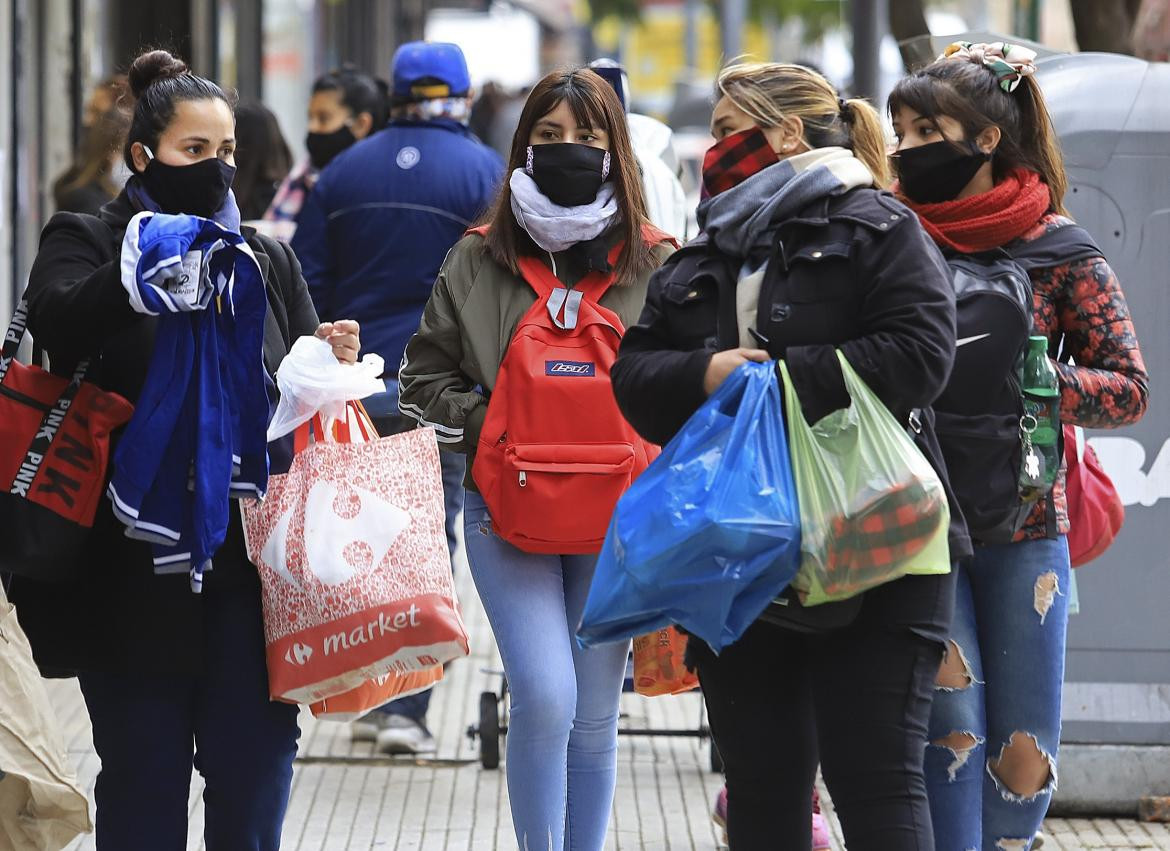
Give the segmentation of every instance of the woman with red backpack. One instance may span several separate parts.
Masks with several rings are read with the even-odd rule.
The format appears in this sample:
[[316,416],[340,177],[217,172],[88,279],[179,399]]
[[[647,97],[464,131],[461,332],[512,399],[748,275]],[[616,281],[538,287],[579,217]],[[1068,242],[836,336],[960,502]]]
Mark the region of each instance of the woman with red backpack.
[[[1033,51],[1013,45],[956,43],[934,63],[900,81],[888,99],[898,144],[895,161],[900,181],[895,188],[948,258],[958,299],[958,353],[950,380],[935,405],[939,434],[952,483],[976,545],[974,557],[959,568],[955,616],[933,703],[925,768],[937,846],[941,849],[1028,848],[1046,813],[1056,781],[1069,588],[1068,522],[1059,422],[1109,429],[1137,421],[1147,407],[1147,377],[1126,302],[1116,277],[1090,237],[1067,217],[1063,203],[1067,183],[1060,150],[1036,77]],[[1023,295],[1019,322],[1013,322],[1013,293]]]
[[401,413],[435,429],[441,447],[468,455],[465,538],[470,568],[496,638],[511,692],[506,764],[514,826],[519,848],[559,849],[593,850],[604,847],[616,780],[617,719],[629,645],[614,644],[583,651],[574,639],[610,514],[619,495],[655,452],[624,421],[613,398],[609,374],[623,332],[641,312],[650,274],[673,250],[669,238],[649,226],[623,109],[612,88],[592,71],[582,69],[552,73],[534,86],[514,135],[506,183],[483,224],[455,245],[444,263],[418,329],[406,350],[399,373]]

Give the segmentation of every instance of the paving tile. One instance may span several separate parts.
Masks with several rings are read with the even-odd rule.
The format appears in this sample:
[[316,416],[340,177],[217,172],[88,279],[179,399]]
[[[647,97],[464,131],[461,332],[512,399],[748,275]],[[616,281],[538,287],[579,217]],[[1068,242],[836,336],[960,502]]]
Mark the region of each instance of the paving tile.
[[[439,746],[434,761],[379,757],[370,743],[351,743],[348,725],[314,719],[302,712],[302,734],[282,846],[283,851],[500,851],[516,849],[504,772],[481,769],[479,743],[466,737],[467,727],[478,724],[479,694],[484,691],[500,692],[499,659],[465,563],[459,561],[457,582],[471,641],[471,655],[451,665],[444,681],[436,689],[429,720]],[[617,789],[606,851],[714,851],[721,840],[709,814],[722,777],[709,771],[709,742],[694,735],[671,738],[624,735],[620,738]],[[1127,820],[1051,819],[1046,825],[1046,851],[1085,849],[1170,849],[1170,828]],[[53,681],[48,685],[80,783],[91,795],[100,764],[93,748],[84,705],[75,681]],[[697,732],[704,720],[698,694],[648,699],[623,694],[621,705],[623,728]],[[189,851],[202,850],[202,779],[192,776]],[[837,851],[845,849],[831,800],[822,788],[822,804]],[[94,851],[93,837],[82,837],[69,846],[69,851]]]

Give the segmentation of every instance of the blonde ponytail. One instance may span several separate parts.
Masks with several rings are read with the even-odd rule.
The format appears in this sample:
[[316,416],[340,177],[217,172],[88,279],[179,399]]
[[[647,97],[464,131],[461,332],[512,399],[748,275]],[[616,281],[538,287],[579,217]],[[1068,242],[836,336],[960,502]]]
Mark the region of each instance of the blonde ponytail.
[[884,128],[877,112],[866,100],[855,98],[850,98],[844,102],[845,117],[851,131],[851,148],[855,156],[865,164],[874,176],[875,184],[881,188],[887,188],[892,182]]

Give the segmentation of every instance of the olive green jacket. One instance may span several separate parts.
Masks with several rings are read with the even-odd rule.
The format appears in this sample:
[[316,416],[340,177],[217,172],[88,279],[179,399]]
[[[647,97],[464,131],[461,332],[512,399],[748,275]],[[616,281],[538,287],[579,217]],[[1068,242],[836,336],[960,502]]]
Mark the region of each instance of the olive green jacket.
[[[470,233],[452,248],[442,266],[417,331],[407,345],[399,372],[401,414],[423,425],[434,428],[442,449],[465,453],[468,457],[467,487],[475,489],[470,472],[491,393],[508,346],[522,317],[531,309],[538,296],[522,278],[503,267],[487,254],[482,236]],[[642,310],[652,268],[630,283],[617,282],[600,298],[600,304],[615,312],[626,329],[636,322]],[[566,252],[554,255],[558,278],[570,287],[584,277],[584,268],[573,268],[573,256]],[[656,269],[674,250],[672,244],[664,241],[653,248]],[[542,259],[551,267],[547,254]]]

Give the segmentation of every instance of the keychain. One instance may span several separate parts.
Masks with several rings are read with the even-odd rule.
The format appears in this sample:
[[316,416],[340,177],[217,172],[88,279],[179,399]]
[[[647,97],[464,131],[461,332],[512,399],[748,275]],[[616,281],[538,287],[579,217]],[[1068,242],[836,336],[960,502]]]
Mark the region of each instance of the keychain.
[[1039,424],[1037,418],[1030,414],[1025,414],[1020,421],[1020,427],[1023,444],[1023,451],[1019,482],[1025,500],[1031,501],[1042,496],[1045,490],[1046,462],[1043,454],[1036,449],[1032,441],[1032,436]]

